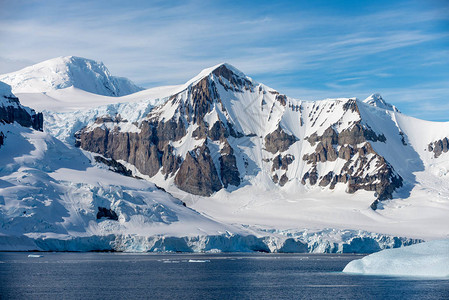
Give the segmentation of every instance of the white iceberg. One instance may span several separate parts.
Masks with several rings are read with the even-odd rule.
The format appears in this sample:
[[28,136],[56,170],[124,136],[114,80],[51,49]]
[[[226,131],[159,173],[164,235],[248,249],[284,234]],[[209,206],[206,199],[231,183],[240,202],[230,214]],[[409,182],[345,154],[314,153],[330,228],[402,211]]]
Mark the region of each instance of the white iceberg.
[[383,250],[360,259],[352,261],[344,268],[343,272],[348,273],[360,274],[377,275],[404,276],[449,277],[449,239],[427,242],[401,248]]

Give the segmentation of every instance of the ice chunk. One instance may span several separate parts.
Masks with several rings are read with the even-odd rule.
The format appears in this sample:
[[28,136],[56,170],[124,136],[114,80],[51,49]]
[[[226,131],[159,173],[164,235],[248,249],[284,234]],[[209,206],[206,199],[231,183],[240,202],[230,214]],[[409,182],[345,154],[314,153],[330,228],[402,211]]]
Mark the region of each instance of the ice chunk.
[[407,276],[445,277],[449,277],[449,239],[422,243],[402,248],[384,250],[367,256],[361,259],[352,261],[344,268],[343,272],[348,273],[376,275]]
[[201,260],[189,259],[189,261],[187,262],[192,263],[203,263],[210,262],[210,260]]

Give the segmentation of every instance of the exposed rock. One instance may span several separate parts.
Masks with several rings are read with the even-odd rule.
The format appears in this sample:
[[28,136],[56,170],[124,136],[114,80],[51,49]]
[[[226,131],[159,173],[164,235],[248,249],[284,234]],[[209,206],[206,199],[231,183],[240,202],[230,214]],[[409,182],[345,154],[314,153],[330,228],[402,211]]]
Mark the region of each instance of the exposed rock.
[[351,128],[343,130],[338,136],[338,144],[341,145],[349,144],[350,145],[356,145],[364,142],[368,140],[369,141],[377,142],[378,141],[386,143],[386,137],[382,134],[378,135],[370,128],[363,125],[359,122],[356,122]]
[[404,146],[407,146],[408,145],[406,141],[404,133],[400,131],[399,134],[401,137],[401,141]]
[[122,132],[118,129],[124,121],[119,117],[105,117],[97,119],[97,124],[113,123],[113,130],[109,130],[108,127],[102,126],[95,127],[94,129],[85,128],[77,132],[75,136],[77,140],[76,145],[86,150],[98,153],[108,158],[112,158],[116,160],[124,160],[134,165],[141,173],[153,177],[163,165],[163,173],[167,175],[171,175],[178,170],[180,162],[180,158],[175,157],[173,153],[173,148],[167,144],[171,141],[177,141],[187,134],[182,119],[164,121],[153,123],[146,121],[142,122],[140,126],[140,132]]
[[284,132],[284,130],[278,125],[277,129],[271,133],[266,135],[265,138],[265,149],[269,152],[273,153],[274,154],[278,152],[282,152],[287,150],[290,146],[298,140],[294,135],[290,135]]
[[441,139],[431,143],[428,146],[428,151],[434,153],[434,157],[437,158],[443,153],[444,153],[448,152],[449,148],[449,141],[447,137],[443,138],[445,139]]
[[181,163],[181,157],[177,156],[174,155],[174,147],[168,144],[164,147],[161,160],[162,166],[162,173],[166,175],[166,176],[170,176],[174,175],[177,170],[178,170]]
[[230,185],[239,186],[240,184],[240,173],[239,173],[234,152],[232,148],[225,139],[225,144],[221,151],[221,155],[219,159],[220,165],[220,173],[222,182],[224,187],[227,188],[230,183]]
[[338,152],[338,157],[346,160],[349,161],[350,159],[354,154],[354,149],[349,145],[345,145],[347,146],[341,146]]
[[294,161],[295,157],[292,155],[288,154],[284,156],[283,156],[280,154],[273,158],[272,171],[279,170],[277,169],[287,170],[289,165]]
[[217,76],[217,77],[226,79],[230,84],[231,85],[229,85],[223,82],[223,80],[219,80],[220,84],[222,84],[225,89],[231,89],[235,91],[240,91],[244,89],[248,89],[252,87],[252,83],[247,79],[240,76],[236,76],[231,70],[227,68],[227,66],[223,64],[213,71],[213,75]]
[[275,98],[277,102],[278,101],[282,106],[285,106],[287,102],[287,98],[286,95],[279,95],[281,94],[275,96],[277,97]]
[[132,177],[132,172],[120,163],[113,159],[106,159],[100,156],[95,156],[94,158],[96,162],[102,163],[110,167],[110,170],[123,175],[126,176]]
[[288,182],[288,178],[285,173],[281,176],[281,177],[279,181],[279,185],[282,186],[283,186]]
[[176,175],[174,182],[177,187],[182,190],[192,194],[204,196],[209,196],[213,193],[221,189],[222,187],[218,174],[206,143],[203,146],[187,153],[186,157],[182,163],[179,170]]
[[351,110],[351,112],[358,112],[356,113],[360,114],[357,104],[356,100],[354,99],[350,99],[350,100],[346,102],[343,106],[343,109],[346,111]]
[[231,129],[226,126],[220,121],[216,121],[210,129],[209,128],[208,124],[204,122],[200,122],[198,127],[193,131],[192,136],[193,137],[197,139],[203,139],[207,137],[214,141],[221,140],[223,140],[230,136],[239,137],[240,135],[233,130],[231,126]]
[[313,147],[317,142],[320,142],[327,146],[328,145],[333,145],[338,144],[338,135],[336,131],[331,127],[330,127],[325,130],[321,136],[318,136],[316,132],[311,135],[310,136],[305,138]]
[[[376,153],[368,141],[378,142],[385,142],[387,138],[382,134],[378,135],[370,128],[356,121],[353,126],[344,130],[338,134],[332,127],[327,128],[320,137],[315,133],[306,138],[312,146],[318,143],[314,152],[303,156],[303,160],[312,165],[311,171],[305,173],[301,182],[305,185],[307,178],[312,186],[317,182],[315,177],[316,167],[318,163],[332,162],[339,158],[343,159],[347,161],[339,173],[330,172],[322,176],[319,185],[323,187],[330,185],[330,189],[335,188],[335,185],[340,182],[347,183],[347,193],[353,193],[361,189],[369,191],[375,191],[379,200],[391,198],[393,191],[402,186],[402,178],[394,171],[392,166],[382,157]],[[366,175],[366,170],[370,170],[371,165],[375,163],[375,172]],[[356,109],[356,107],[351,108],[349,105],[346,109]],[[357,157],[355,161],[352,160],[357,153]]]
[[9,123],[17,122],[19,124],[25,127],[31,127],[36,130],[43,131],[43,117],[42,113],[37,113],[31,109],[25,109],[20,103],[18,98],[11,95],[12,96],[3,96],[5,99],[6,105],[0,105],[0,122]]
[[210,112],[213,104],[213,100],[217,97],[218,92],[216,90],[215,84],[211,86],[208,78],[206,77],[199,82],[194,86],[192,88],[191,92],[191,96],[193,100],[192,115],[192,119],[193,123],[200,124],[198,123],[203,122],[205,115]]
[[103,207],[98,207],[98,211],[96,217],[97,219],[106,218],[108,219],[117,221],[118,219],[118,217],[116,213],[112,209],[108,209]]
[[307,161],[307,163],[313,163],[330,161],[334,161],[337,159],[338,155],[337,151],[334,149],[333,145],[330,144],[326,145],[321,142],[317,145],[315,152],[311,154],[305,154],[303,158],[303,160]]
[[186,133],[184,122],[180,119],[177,120],[171,119],[166,122],[161,121],[156,124],[152,124],[153,128],[155,128],[158,144],[158,150],[162,150],[166,144],[170,141],[177,141],[184,137]]
[[331,182],[333,178],[334,174],[331,170],[329,173],[324,176],[323,177],[320,182],[319,185],[323,187],[329,185]]
[[302,182],[303,185],[305,185],[307,180],[309,180],[310,185],[314,185],[317,183],[318,177],[318,173],[316,167],[314,167],[314,168],[304,174],[301,182]]

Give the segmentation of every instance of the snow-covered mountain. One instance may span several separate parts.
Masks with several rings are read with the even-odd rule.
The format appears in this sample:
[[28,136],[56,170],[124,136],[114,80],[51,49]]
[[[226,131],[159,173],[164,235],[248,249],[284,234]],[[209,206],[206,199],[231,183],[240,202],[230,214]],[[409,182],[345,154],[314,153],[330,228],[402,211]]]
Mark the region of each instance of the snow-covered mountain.
[[[21,105],[18,98],[13,95],[9,86],[0,81],[0,250],[109,250],[116,249],[138,251],[139,244],[145,247],[153,247],[153,251],[162,251],[171,245],[169,240],[166,244],[160,236],[176,237],[205,236],[230,236],[244,232],[240,229],[222,224],[199,214],[154,184],[134,177],[118,162],[87,153],[79,149],[64,143],[42,130],[42,114]],[[135,235],[141,236],[141,240],[138,244],[130,243]],[[144,237],[154,237],[149,241]]]
[[[98,162],[91,163],[94,173],[104,163],[118,167],[123,171],[153,182],[200,213],[202,217],[226,230],[216,229],[212,240],[209,231],[197,239],[180,231],[175,234],[192,251],[223,248],[217,245],[217,239],[237,249],[258,249],[262,251],[361,251],[370,245],[380,248],[399,246],[414,241],[392,237],[432,239],[448,236],[449,209],[448,150],[449,123],[428,122],[405,116],[376,93],[363,101],[353,98],[330,99],[318,101],[305,101],[291,98],[255,81],[229,64],[221,64],[205,70],[183,85],[149,90],[126,96],[129,100],[119,104],[108,97],[98,98],[87,93],[77,94],[87,102],[102,104],[111,100],[109,105],[70,112],[52,111],[52,107],[45,107],[44,120],[45,133],[72,151]],[[140,249],[151,250],[157,230],[146,229],[127,242]],[[120,194],[104,209],[113,209],[120,221],[122,212],[114,210],[113,201],[130,200]],[[55,101],[73,94],[73,90],[65,89],[59,95],[53,94]],[[123,233],[137,233],[128,228],[120,233],[120,247],[113,249],[123,249]],[[26,103],[30,103],[34,94],[20,94]],[[94,211],[101,206],[93,200],[89,200]],[[91,236],[104,236],[105,232],[97,232]],[[44,98],[33,98],[48,104]],[[60,172],[58,167],[49,174]],[[204,235],[209,244],[205,246]]]
[[[262,224],[272,228],[322,228],[326,226],[367,230],[429,238],[429,224],[440,224],[431,234],[437,236],[448,234],[444,228],[449,210],[449,188],[446,171],[449,167],[447,140],[449,133],[449,123],[437,123],[418,120],[404,115],[383,100],[380,95],[373,95],[363,102],[353,98],[330,99],[318,101],[304,101],[291,98],[253,80],[229,64],[221,64],[205,70],[171,94],[160,95],[156,102],[140,102],[116,104],[83,112],[60,114],[48,113],[49,128],[56,136],[73,142],[72,134],[76,131],[77,145],[84,149],[120,161],[137,174],[162,186],[194,208],[224,222]],[[416,222],[416,212],[420,208],[422,222]],[[388,226],[390,218],[398,222],[397,226]],[[438,206],[429,196],[437,198]],[[69,124],[76,124],[76,129]]]
[[22,93],[44,93],[71,87],[83,90],[95,94],[114,97],[127,95],[144,90],[125,78],[112,76],[109,71],[103,63],[88,59],[74,56],[67,56],[52,59],[27,67],[18,71],[6,74],[0,75],[0,80],[12,86],[12,90],[15,94]]

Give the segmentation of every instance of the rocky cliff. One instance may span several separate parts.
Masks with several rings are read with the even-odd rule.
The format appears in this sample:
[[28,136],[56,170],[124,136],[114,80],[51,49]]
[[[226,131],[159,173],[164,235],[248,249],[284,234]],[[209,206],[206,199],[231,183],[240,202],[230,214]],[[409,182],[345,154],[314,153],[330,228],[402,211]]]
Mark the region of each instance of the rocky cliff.
[[[27,127],[31,127],[36,130],[43,131],[43,117],[42,113],[37,113],[32,109],[25,107],[21,105],[18,98],[13,94],[12,94],[10,86],[0,81],[0,124],[8,124],[16,122],[22,126]],[[0,130],[0,147],[5,141],[6,137],[6,133]]]

